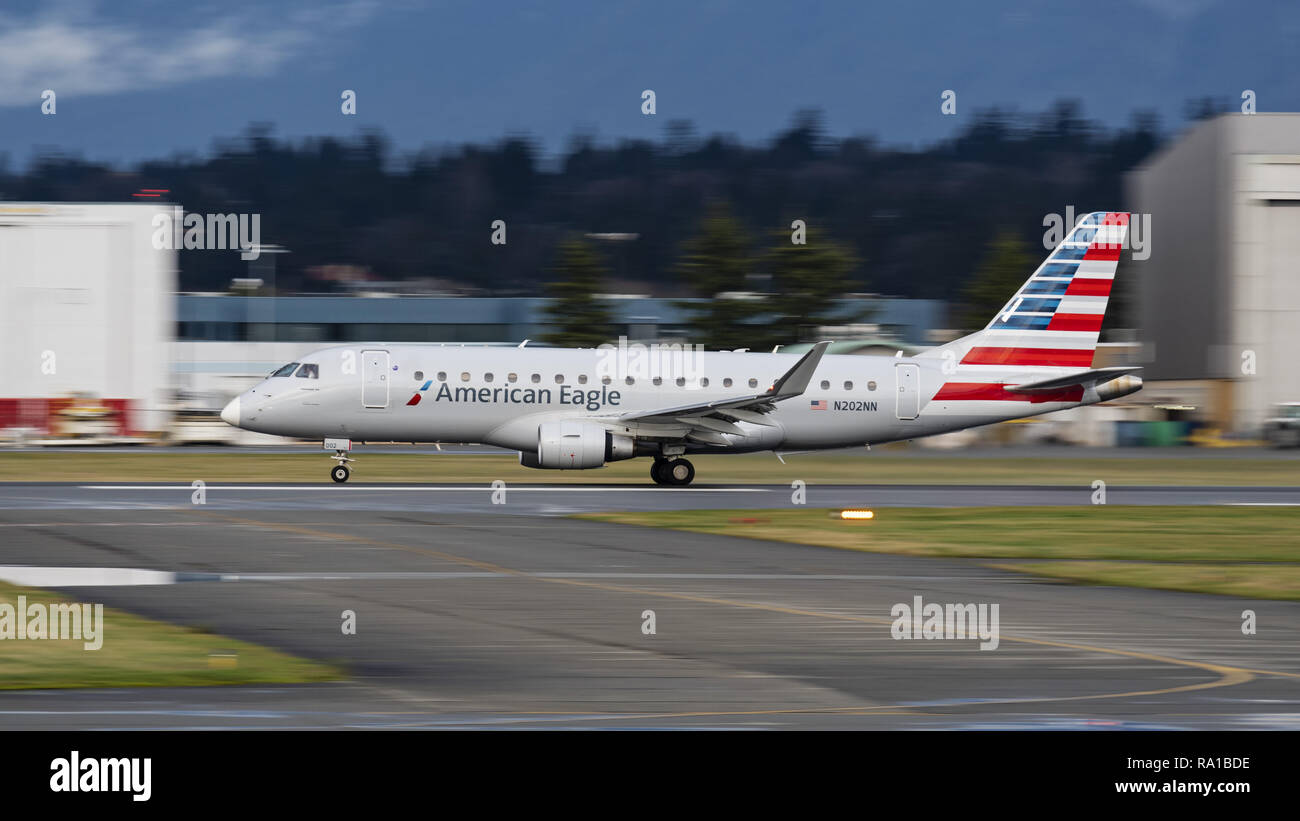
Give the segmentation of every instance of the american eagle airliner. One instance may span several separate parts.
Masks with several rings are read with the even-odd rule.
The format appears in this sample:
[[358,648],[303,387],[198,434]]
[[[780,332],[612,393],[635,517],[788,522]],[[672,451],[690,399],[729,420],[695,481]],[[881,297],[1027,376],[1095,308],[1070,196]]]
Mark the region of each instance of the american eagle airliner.
[[353,442],[480,443],[518,451],[522,466],[577,471],[637,457],[652,457],[651,478],[660,485],[688,485],[696,475],[688,454],[831,449],[907,440],[1108,401],[1141,390],[1137,367],[1091,368],[1098,338],[1129,221],[1128,213],[1098,212],[1085,215],[983,330],[911,356],[825,355],[826,341],[804,354],[676,351],[670,356],[627,357],[606,346],[594,349],[457,347],[429,344],[372,343],[324,348],[279,369],[225,406],[221,419],[242,429],[299,438],[320,438],[335,453],[332,479],[347,482]]

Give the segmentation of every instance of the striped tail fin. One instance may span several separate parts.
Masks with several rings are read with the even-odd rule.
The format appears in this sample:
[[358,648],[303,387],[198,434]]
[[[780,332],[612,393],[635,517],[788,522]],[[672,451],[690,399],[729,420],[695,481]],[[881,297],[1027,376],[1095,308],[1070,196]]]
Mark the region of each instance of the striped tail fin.
[[920,354],[924,357],[951,357],[966,376],[984,370],[1032,369],[1048,373],[1091,368],[1120,253],[1126,241],[1130,214],[1119,212],[1092,212],[1083,218],[983,330]]

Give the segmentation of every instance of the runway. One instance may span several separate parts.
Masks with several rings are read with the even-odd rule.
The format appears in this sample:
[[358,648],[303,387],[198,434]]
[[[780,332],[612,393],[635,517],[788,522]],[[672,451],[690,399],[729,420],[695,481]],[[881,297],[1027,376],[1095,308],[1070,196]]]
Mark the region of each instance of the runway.
[[[1300,604],[1140,590],[1061,585],[993,569],[979,562],[915,558],[637,528],[495,509],[470,512],[231,506],[190,504],[134,508],[119,503],[0,511],[5,565],[146,570],[174,574],[169,583],[69,587],[68,595],[342,664],[351,679],[333,684],[210,688],[0,692],[0,729],[242,728],[859,728],[1300,728]],[[928,602],[998,604],[1001,640],[996,650],[981,650],[976,640],[897,640],[891,634],[891,608],[919,596]],[[358,634],[345,637],[338,625],[344,609],[356,611]],[[1241,612],[1257,611],[1258,635],[1241,635]],[[634,493],[602,496],[603,507],[623,507]],[[773,491],[727,496],[728,501],[758,497],[781,503]],[[655,633],[643,633],[647,611],[654,611]]]
[[[636,511],[720,508],[772,508],[792,504],[792,485],[729,485],[701,483],[684,488],[658,487],[648,483],[620,485],[596,484],[465,484],[326,484],[214,483],[203,485],[202,503],[206,508],[226,510],[339,510],[552,515],[614,509]],[[805,503],[815,507],[890,506],[946,507],[1092,504],[1095,492],[1091,486],[997,485],[822,485],[813,483],[803,487]],[[195,506],[195,486],[181,483],[122,483],[0,483],[0,510],[133,509],[164,509]],[[1241,505],[1300,506],[1300,486],[1258,487],[1230,486],[1110,486],[1106,490],[1106,503],[1124,505]]]

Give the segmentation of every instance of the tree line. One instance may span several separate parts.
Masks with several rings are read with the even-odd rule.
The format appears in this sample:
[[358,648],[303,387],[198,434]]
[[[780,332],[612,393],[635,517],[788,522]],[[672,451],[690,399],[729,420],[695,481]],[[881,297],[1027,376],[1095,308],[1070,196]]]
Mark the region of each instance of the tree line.
[[[752,290],[780,294],[780,320],[801,327],[816,323],[828,289],[950,300],[961,293],[988,253],[991,237],[1007,236],[1029,250],[1040,245],[1045,214],[1123,208],[1122,177],[1165,139],[1154,116],[1138,114],[1126,128],[1106,129],[1085,118],[1077,102],[1061,101],[1040,114],[987,110],[967,116],[951,138],[923,147],[892,147],[869,137],[829,138],[816,111],[798,112],[787,129],[756,145],[721,134],[702,136],[691,122],[669,121],[660,140],[623,140],[607,145],[580,134],[556,157],[545,157],[527,137],[512,136],[490,144],[432,148],[399,156],[379,132],[350,139],[279,140],[270,126],[255,126],[237,138],[218,142],[207,156],[177,156],[120,168],[55,154],[39,156],[19,172],[0,159],[0,199],[38,201],[129,201],[140,188],[168,189],[171,200],[199,213],[259,213],[264,241],[291,251],[277,257],[275,286],[281,293],[337,290],[339,269],[386,282],[429,278],[466,292],[499,295],[543,295],[575,236],[618,232],[637,235],[617,247],[601,244],[611,288],[677,298]],[[236,253],[180,251],[181,290],[223,290],[249,270]],[[719,329],[736,324],[767,326],[777,301],[747,305],[734,298],[696,312],[696,321]],[[790,243],[790,226],[798,219],[808,226],[807,245]],[[493,244],[491,226],[499,219],[506,225],[505,244]]]

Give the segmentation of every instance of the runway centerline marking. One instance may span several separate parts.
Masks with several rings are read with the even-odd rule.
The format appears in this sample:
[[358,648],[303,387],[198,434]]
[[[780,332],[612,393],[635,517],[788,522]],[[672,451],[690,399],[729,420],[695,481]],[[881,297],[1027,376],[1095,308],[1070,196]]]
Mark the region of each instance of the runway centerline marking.
[[[305,527],[246,519],[203,510],[203,515],[244,524],[252,524],[325,539],[349,541],[428,555],[452,562],[551,584],[561,584],[624,593],[838,621],[892,626],[894,619],[826,612],[768,604],[608,584],[571,578],[555,578],[535,576],[523,571],[427,548],[329,532]],[[983,699],[980,703],[1043,703],[1141,697],[1179,693],[1244,684],[1254,679],[1256,674],[1300,679],[1300,673],[1251,669],[1171,657],[1147,652],[1032,638],[1003,634],[1001,640],[1024,644],[1131,658],[1202,670],[1216,674],[1219,678],[1210,681],[1158,689],[1074,696],[995,699]],[[909,704],[891,705],[888,709],[907,709]],[[844,710],[857,710],[863,707],[844,708]]]

